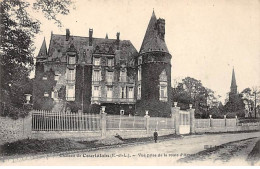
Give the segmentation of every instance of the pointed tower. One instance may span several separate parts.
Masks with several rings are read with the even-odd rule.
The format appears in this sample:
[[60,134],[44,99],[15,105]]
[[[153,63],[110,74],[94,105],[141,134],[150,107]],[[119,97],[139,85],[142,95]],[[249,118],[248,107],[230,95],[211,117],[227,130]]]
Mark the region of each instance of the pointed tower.
[[137,91],[136,93],[137,97],[137,101],[136,105],[138,114],[144,115],[147,110],[150,116],[169,116],[171,111],[171,100],[170,96],[171,86],[171,55],[169,52],[165,42],[165,20],[160,18],[158,20],[156,17],[154,11],[153,12],[145,34],[140,50],[139,55],[136,59],[137,71],[137,78],[136,87]]
[[233,67],[232,75],[231,88],[231,93],[237,94],[237,86],[236,81],[234,68]]
[[229,100],[231,100],[235,98],[238,94],[237,90],[237,86],[236,81],[234,68],[233,67],[232,74],[231,87],[230,86]]
[[[44,68],[45,60],[46,62],[48,57],[46,44],[45,37],[42,43],[41,47],[38,54],[36,58],[35,73],[35,82],[40,81],[43,76],[44,70]],[[38,95],[36,94],[39,90],[36,85],[33,85],[33,101],[35,106],[35,104],[36,98],[40,96],[36,96]]]
[[48,57],[47,56],[47,49],[46,45],[45,36],[44,39],[42,43],[41,47],[37,56],[37,59],[44,58]]

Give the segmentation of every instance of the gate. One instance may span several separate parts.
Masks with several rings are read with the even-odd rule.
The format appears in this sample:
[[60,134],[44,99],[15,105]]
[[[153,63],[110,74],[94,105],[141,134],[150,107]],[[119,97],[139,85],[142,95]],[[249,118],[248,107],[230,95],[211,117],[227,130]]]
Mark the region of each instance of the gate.
[[190,132],[190,112],[188,111],[180,111],[179,114],[179,133],[182,134],[189,134]]

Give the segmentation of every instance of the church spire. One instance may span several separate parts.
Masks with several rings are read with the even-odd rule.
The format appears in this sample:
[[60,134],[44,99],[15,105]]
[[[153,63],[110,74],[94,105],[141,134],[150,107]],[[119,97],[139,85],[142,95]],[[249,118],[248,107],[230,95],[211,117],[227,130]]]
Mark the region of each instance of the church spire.
[[231,87],[230,86],[231,90],[231,93],[237,94],[237,87],[235,75],[234,67],[233,66],[232,74]]
[[164,39],[165,31],[165,20],[160,18],[157,20],[154,10],[153,9],[152,15],[150,20],[144,37],[143,42],[140,49],[140,53],[142,53],[154,51],[161,51],[169,53],[169,52]]
[[45,36],[44,39],[40,49],[37,57],[46,57],[47,55],[47,49],[46,45]]

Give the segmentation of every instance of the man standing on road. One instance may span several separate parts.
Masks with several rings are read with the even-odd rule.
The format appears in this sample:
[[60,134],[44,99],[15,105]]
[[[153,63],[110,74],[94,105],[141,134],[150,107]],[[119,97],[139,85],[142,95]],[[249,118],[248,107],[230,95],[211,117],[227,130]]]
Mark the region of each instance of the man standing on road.
[[155,143],[157,143],[157,139],[158,135],[156,128],[154,134],[154,139]]

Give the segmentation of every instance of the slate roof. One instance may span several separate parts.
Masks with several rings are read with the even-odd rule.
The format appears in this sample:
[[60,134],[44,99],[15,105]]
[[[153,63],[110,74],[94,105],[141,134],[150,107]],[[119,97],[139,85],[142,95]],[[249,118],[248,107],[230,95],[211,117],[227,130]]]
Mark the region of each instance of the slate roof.
[[[79,58],[83,58],[83,52],[86,52],[86,50],[90,50],[89,52],[93,53],[110,54],[114,54],[118,55],[115,57],[120,57],[119,59],[123,60],[127,60],[128,62],[133,61],[131,62],[135,61],[133,60],[138,54],[137,50],[135,48],[132,43],[128,40],[119,40],[119,49],[121,50],[117,50],[118,44],[117,46],[118,42],[116,39],[96,38],[93,37],[92,43],[92,47],[90,49],[89,44],[89,37],[74,36],[70,36],[69,40],[67,42],[66,39],[66,35],[64,35],[52,34],[49,47],[48,53],[48,57],[57,58],[59,58],[62,62],[66,62],[66,53],[70,46],[73,44],[79,56]],[[86,55],[87,57],[91,57],[93,55]]]
[[147,28],[146,33],[143,40],[140,50],[140,53],[142,53],[154,51],[161,51],[169,53],[168,49],[164,40],[165,39],[161,39],[158,34],[157,21],[154,11],[153,12],[150,21]]

